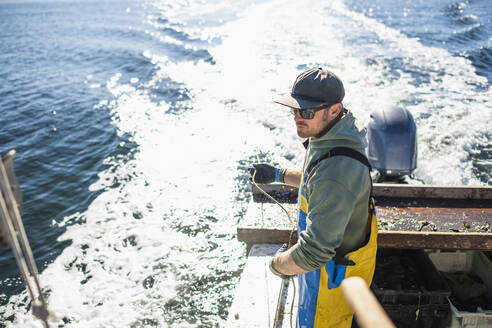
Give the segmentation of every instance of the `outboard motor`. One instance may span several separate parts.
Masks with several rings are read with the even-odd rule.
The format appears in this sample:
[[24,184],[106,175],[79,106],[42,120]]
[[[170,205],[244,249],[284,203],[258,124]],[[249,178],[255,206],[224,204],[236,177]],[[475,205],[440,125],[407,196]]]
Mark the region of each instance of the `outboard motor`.
[[371,119],[368,126],[368,141],[367,156],[373,168],[378,171],[382,178],[399,179],[415,170],[417,162],[417,151],[416,126],[413,117],[409,111],[398,106],[394,106],[389,108],[380,108],[371,113]]

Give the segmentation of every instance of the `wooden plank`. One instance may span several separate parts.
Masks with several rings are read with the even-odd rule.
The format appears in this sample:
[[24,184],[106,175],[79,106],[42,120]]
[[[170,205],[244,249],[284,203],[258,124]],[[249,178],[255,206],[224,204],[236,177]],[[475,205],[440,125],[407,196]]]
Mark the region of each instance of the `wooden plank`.
[[492,250],[492,234],[488,233],[464,233],[442,232],[426,232],[404,231],[381,231],[378,236],[378,243],[379,247],[398,248],[428,249],[469,250]]
[[[249,244],[281,244],[286,242],[289,238],[290,230],[284,229],[269,229],[254,227],[237,227],[237,239],[242,242],[245,242]],[[297,232],[294,240],[297,241]]]
[[[389,231],[381,230],[378,235],[378,247],[401,248],[430,249],[444,249],[455,250],[459,249],[466,250],[492,250],[492,234],[488,233],[465,233],[443,232],[426,232],[404,231]],[[238,240],[250,244],[264,243],[263,244],[273,243],[277,244],[287,242],[291,230],[283,229],[246,228],[240,227],[237,230],[237,236]]]
[[[389,184],[375,183],[373,190],[375,197],[408,198],[406,199],[419,198],[442,199],[459,199],[492,200],[492,187],[488,186],[446,186],[424,185]],[[280,184],[259,184],[259,187],[281,202],[291,203],[295,203],[297,198],[297,188],[291,186]],[[269,202],[257,187],[253,185],[252,189],[254,201],[259,202],[264,201]]]
[[374,196],[379,197],[414,198],[428,198],[451,199],[479,199],[483,200],[487,199],[492,200],[492,187],[486,186],[446,186],[424,185],[385,184],[374,184]]
[[[241,276],[229,314],[226,327],[272,327],[274,322],[276,308],[282,279],[272,274],[268,268],[269,262],[272,257],[282,244],[258,244],[253,246],[250,252]],[[292,284],[289,284],[283,306],[282,319],[277,327],[290,327],[290,317],[292,312],[293,323],[294,327],[297,314],[297,295],[294,291]]]

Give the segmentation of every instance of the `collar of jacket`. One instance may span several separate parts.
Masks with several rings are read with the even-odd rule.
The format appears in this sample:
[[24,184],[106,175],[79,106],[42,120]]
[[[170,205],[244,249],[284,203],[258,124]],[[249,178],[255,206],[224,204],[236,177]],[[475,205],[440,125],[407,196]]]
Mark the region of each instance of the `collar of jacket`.
[[340,113],[337,117],[327,124],[327,126],[317,135],[314,137],[317,139],[321,138],[323,136],[337,123],[347,114],[348,110],[344,108],[343,107]]
[[[345,108],[344,107],[340,115],[328,124],[315,138],[320,138],[330,131],[329,130],[345,116],[348,112],[349,111]],[[311,138],[308,138],[302,143],[305,149],[307,149],[309,145],[310,141]]]

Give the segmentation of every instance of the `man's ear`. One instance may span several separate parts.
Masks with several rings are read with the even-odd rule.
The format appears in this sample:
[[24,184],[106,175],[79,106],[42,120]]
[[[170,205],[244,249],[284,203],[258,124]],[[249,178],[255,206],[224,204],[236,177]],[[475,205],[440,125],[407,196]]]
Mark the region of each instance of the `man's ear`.
[[328,110],[330,119],[334,119],[335,118],[340,114],[342,109],[342,105],[339,103],[332,105]]

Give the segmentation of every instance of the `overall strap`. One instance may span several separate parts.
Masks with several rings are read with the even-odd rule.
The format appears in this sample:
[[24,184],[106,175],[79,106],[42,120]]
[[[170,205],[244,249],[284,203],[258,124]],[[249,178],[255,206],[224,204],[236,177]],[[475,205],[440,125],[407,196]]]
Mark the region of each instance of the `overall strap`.
[[371,185],[369,201],[369,208],[370,212],[374,212],[374,206],[373,185],[372,178],[370,174],[372,168],[366,156],[355,150],[351,148],[345,147],[335,147],[315,161],[310,164],[304,173],[304,176],[307,177],[306,181],[309,179],[311,172],[314,168],[317,165],[323,160],[335,156],[346,156],[357,160],[363,164],[368,167],[370,181]]
[[330,157],[337,156],[346,156],[357,160],[369,168],[369,173],[372,169],[372,168],[368,160],[364,155],[357,151],[351,148],[345,147],[335,147],[318,159],[310,164],[306,170],[305,174],[309,176],[312,170],[321,161]]

